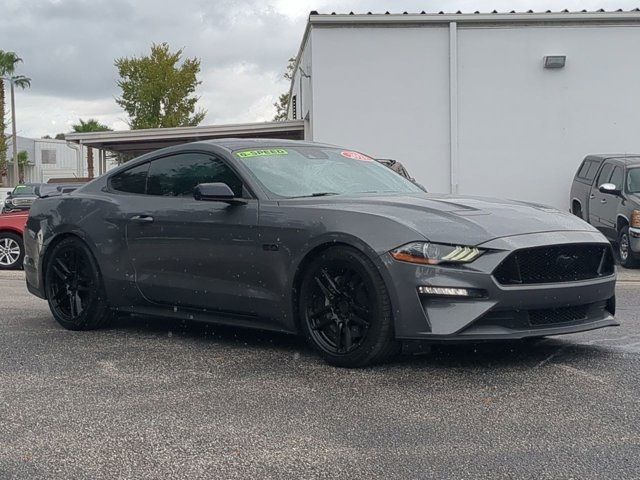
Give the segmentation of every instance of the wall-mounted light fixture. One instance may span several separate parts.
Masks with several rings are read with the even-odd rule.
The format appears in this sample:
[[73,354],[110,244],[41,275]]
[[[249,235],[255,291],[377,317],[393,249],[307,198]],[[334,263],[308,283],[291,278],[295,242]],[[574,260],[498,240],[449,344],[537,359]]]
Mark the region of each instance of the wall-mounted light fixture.
[[553,69],[564,68],[566,61],[566,56],[562,55],[555,55],[551,56],[544,56],[544,68]]

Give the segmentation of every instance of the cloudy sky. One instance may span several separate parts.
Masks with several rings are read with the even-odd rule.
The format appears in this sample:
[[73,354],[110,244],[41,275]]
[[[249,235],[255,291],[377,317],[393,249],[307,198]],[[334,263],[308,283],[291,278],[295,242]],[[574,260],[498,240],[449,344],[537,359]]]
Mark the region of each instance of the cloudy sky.
[[288,58],[297,52],[309,11],[348,13],[348,12],[457,11],[559,10],[630,9],[640,6],[640,0],[439,0],[355,0],[349,1],[325,0],[0,0],[0,49],[17,52],[24,60],[17,72],[33,78],[32,88],[17,94],[18,131],[21,135],[35,137],[69,131],[78,118],[95,118],[115,129],[127,129],[126,116],[113,99],[120,94],[116,85],[117,73],[113,63],[115,58],[147,53],[151,43],[167,42],[174,48],[184,47],[186,56],[201,58],[200,107],[208,111],[204,124],[211,124],[270,120],[274,113],[273,102],[289,85],[281,77]]

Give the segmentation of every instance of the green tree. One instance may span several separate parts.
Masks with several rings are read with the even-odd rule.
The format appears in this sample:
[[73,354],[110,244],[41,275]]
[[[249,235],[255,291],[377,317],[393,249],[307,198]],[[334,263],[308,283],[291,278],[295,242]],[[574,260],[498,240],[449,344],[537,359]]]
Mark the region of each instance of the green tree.
[[19,182],[20,184],[24,183],[24,173],[25,167],[29,166],[29,159],[28,152],[23,150],[23,151],[18,152],[17,156],[17,160],[19,168]]
[[[273,104],[276,109],[276,113],[273,119],[275,121],[280,121],[287,120],[288,115],[289,95],[289,89],[287,91],[279,96],[278,101]],[[296,57],[290,57],[286,69],[282,77],[290,82],[292,80],[294,72]]]
[[47,134],[41,137],[43,139],[50,139],[61,140],[65,140],[65,134],[63,133],[59,133],[52,137],[51,135]]
[[[89,132],[112,131],[109,127],[100,123],[95,119],[89,119],[85,121],[79,118],[79,123],[72,126],[74,132]],[[87,158],[87,162],[88,178],[94,178],[94,169],[93,148],[88,147]],[[59,135],[62,135],[62,139],[64,139],[64,134],[58,134],[55,139],[58,139]]]
[[[5,82],[14,76],[16,65],[23,60],[14,52],[0,50],[0,177],[3,184],[5,184],[7,173],[7,153],[8,145],[7,141],[8,137],[5,135],[7,114],[6,109]],[[25,77],[17,77],[20,83],[20,78],[27,78]]]
[[201,82],[197,77],[200,71],[200,60],[196,58],[188,58],[182,61],[183,48],[171,53],[167,43],[151,45],[151,55],[131,58],[119,58],[115,62],[120,77],[118,84],[122,91],[121,97],[116,99],[117,104],[125,110],[129,117],[129,124],[132,129],[189,126],[197,126],[204,118],[207,111],[201,110],[196,111],[196,105],[199,97],[194,95],[196,88]]

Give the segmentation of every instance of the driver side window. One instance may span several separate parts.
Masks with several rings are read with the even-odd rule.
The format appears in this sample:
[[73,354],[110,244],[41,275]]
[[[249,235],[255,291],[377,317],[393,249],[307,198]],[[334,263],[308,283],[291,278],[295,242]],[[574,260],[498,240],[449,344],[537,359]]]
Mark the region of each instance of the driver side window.
[[619,190],[623,190],[624,176],[623,170],[621,166],[616,166],[614,169],[609,182],[615,185]]
[[192,196],[195,186],[202,183],[215,183],[219,182],[227,184],[238,198],[243,196],[242,182],[232,170],[220,159],[211,154],[199,153],[181,153],[160,158],[152,161],[149,168],[147,184],[147,195],[186,197]]

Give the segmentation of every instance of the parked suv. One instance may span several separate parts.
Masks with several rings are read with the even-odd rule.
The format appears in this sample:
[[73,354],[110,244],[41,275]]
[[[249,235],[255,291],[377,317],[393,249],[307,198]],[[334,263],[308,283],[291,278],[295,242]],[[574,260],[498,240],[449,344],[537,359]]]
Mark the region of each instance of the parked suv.
[[590,155],[585,158],[577,172],[572,185],[570,198],[572,212],[598,229],[611,241],[616,244],[620,263],[628,268],[640,265],[640,155]]
[[5,199],[0,213],[6,213],[22,211],[28,211],[36,198],[40,197],[49,196],[53,194],[68,193],[80,187],[82,184],[62,184],[40,183],[28,183],[17,185],[12,192],[8,193]]
[[36,188],[38,184],[19,184],[12,191],[8,193],[2,207],[2,213],[29,210],[33,202],[38,196],[36,192]]

